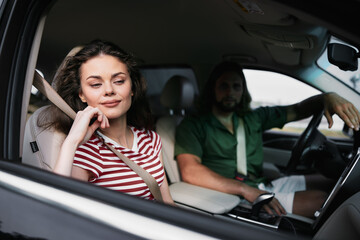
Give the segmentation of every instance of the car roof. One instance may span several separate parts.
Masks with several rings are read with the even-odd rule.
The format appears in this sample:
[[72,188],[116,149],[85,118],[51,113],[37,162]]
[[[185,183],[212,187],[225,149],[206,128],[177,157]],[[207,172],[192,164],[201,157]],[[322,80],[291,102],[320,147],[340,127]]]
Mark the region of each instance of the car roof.
[[[327,1],[316,0],[309,4],[303,4],[298,2],[258,0],[254,1],[244,0],[226,0],[222,1],[212,0],[189,0],[177,1],[173,0],[139,1],[126,1],[106,0],[101,2],[92,0],[59,0],[52,7],[48,15],[44,31],[39,55],[38,68],[51,76],[65,55],[73,46],[86,43],[97,38],[112,41],[128,51],[132,52],[143,60],[144,64],[153,65],[176,64],[188,64],[198,71],[207,71],[217,63],[225,59],[237,61],[248,67],[269,69],[292,74],[303,67],[313,65],[315,60],[324,50],[329,38],[329,31],[341,34],[346,38],[356,40],[360,39],[350,19],[355,17],[350,14],[344,14],[340,17],[333,17],[341,13],[341,7]],[[359,5],[358,1],[349,2],[346,11],[355,12],[350,4]],[[330,20],[330,24],[323,20]]]

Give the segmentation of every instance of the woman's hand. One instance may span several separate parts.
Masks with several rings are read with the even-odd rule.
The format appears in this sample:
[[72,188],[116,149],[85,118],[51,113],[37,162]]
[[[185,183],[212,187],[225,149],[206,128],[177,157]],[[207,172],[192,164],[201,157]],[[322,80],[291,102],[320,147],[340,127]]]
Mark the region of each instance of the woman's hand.
[[[95,131],[100,127],[104,129],[110,126],[107,118],[98,108],[94,108],[89,106],[82,111],[78,112],[67,137],[67,140],[72,142],[77,146],[89,140]],[[90,125],[92,118],[96,118],[96,120]]]
[[360,114],[359,112],[353,104],[335,93],[328,93],[325,95],[324,102],[324,114],[329,124],[329,128],[331,128],[333,124],[332,114],[337,114],[349,127],[356,130],[357,131],[359,130],[360,118]]
[[[76,116],[68,135],[65,139],[63,143],[56,163],[53,170],[55,173],[60,174],[66,176],[71,176],[72,171],[73,161],[76,150],[81,143],[85,142],[90,139],[90,138],[97,128],[106,128],[110,126],[107,117],[98,109],[89,106],[82,111],[79,111]],[[82,176],[76,178],[80,179],[87,180],[89,177],[86,172],[83,172]],[[91,121],[95,116],[96,120],[90,125]]]

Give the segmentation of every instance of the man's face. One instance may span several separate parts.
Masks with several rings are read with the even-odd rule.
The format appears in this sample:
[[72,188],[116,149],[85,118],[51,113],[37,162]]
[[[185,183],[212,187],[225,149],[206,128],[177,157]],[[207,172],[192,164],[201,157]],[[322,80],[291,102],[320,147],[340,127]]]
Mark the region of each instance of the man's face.
[[234,111],[236,107],[240,102],[242,97],[243,91],[243,86],[241,77],[235,72],[224,72],[218,79],[215,84],[215,106],[221,111],[226,112],[230,112]]

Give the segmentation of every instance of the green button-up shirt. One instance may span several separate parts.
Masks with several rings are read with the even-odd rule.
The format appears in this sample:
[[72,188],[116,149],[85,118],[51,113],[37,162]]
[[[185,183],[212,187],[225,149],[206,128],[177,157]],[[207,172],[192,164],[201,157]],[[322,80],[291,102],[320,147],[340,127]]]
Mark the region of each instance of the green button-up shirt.
[[[218,120],[211,112],[210,114],[198,117],[191,117],[185,118],[176,130],[175,156],[184,153],[189,153],[198,156],[201,160],[203,164],[215,172],[225,177],[234,178],[237,170],[236,152],[237,146],[237,139],[236,132],[239,122],[239,117],[235,114],[233,115],[234,133],[230,133]],[[262,142],[262,134],[265,130],[270,129],[275,127],[282,128],[286,121],[286,107],[275,107],[260,107],[250,112],[243,116],[245,132],[247,164],[247,171],[257,178],[253,181],[247,180],[247,183],[253,186],[260,182],[266,181],[262,176],[263,153]]]

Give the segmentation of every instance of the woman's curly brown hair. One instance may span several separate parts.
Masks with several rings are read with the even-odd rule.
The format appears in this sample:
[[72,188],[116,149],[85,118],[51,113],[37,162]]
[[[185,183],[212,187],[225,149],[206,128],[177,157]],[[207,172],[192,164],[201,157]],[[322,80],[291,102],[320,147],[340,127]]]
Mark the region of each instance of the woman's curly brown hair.
[[[131,79],[133,96],[131,106],[127,113],[127,121],[129,125],[139,128],[152,129],[153,127],[153,123],[149,105],[146,99],[146,82],[141,76],[136,58],[131,54],[126,52],[114,44],[113,43],[100,40],[95,40],[80,48],[75,55],[69,55],[66,57],[56,73],[52,84],[54,88],[58,93],[69,105],[75,112],[82,110],[87,107],[87,104],[82,102],[79,96],[80,88],[80,67],[88,60],[101,54],[113,56],[126,65]],[[57,130],[67,134],[72,126],[72,119],[66,115],[54,105],[52,105],[44,112],[39,116],[38,125],[46,128],[53,127]]]

